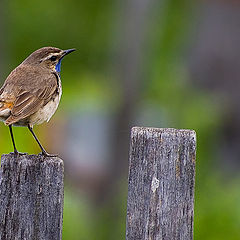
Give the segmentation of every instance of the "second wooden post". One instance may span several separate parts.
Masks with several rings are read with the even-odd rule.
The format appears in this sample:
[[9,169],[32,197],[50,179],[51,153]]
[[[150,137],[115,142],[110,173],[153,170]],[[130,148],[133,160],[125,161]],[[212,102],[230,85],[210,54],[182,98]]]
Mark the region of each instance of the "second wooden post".
[[193,240],[193,220],[194,198],[195,167],[196,145],[196,135],[194,131],[188,130],[165,129],[147,128],[136,127],[132,129],[131,138],[129,178],[128,200],[127,207],[127,222],[126,239],[130,240]]

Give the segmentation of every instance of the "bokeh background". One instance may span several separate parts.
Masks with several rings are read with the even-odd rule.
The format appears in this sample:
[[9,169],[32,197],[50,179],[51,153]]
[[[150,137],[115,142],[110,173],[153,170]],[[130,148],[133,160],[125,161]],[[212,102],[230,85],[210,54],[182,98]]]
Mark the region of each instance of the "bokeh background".
[[[196,240],[236,240],[240,238],[240,78],[240,1],[236,0],[98,0],[43,0],[39,1],[25,0],[0,0],[0,77],[2,84],[9,72],[35,50],[44,46],[55,46],[63,49],[76,48],[75,52],[65,58],[62,65],[62,74],[63,96],[58,110],[49,123],[35,127],[35,131],[48,151],[60,154],[65,163],[65,194],[63,240],[116,240],[125,239],[125,225],[127,198],[128,150],[130,128],[137,125],[142,126],[184,128],[196,130],[198,139],[194,236]],[[24,128],[14,128],[18,149],[23,152],[38,153],[39,149],[28,130]],[[8,153],[12,148],[8,128],[0,124],[0,153]]]

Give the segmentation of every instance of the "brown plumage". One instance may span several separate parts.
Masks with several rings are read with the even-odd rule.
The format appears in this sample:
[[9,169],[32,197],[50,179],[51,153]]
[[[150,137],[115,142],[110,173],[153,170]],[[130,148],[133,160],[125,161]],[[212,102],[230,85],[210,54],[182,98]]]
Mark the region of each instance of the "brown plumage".
[[27,126],[40,146],[44,155],[49,155],[41,145],[32,129],[35,124],[40,124],[45,121],[49,121],[49,120],[57,109],[60,99],[62,91],[61,87],[60,70],[61,61],[63,57],[75,49],[63,50],[51,47],[44,47],[34,52],[28,57],[16,68],[12,71],[5,81],[0,91],[0,120],[4,121],[6,125],[9,126],[15,153],[19,154],[16,149],[12,132],[12,125],[21,126]]

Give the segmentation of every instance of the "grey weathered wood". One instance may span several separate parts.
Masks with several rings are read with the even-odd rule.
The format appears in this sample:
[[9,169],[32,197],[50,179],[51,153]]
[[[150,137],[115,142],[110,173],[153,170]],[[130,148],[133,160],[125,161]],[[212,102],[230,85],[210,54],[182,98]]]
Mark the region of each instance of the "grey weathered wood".
[[194,198],[195,168],[196,144],[196,135],[194,131],[188,130],[164,129],[133,127],[131,134],[130,160],[129,177],[129,183],[128,198],[127,215],[126,238],[128,240],[193,240],[193,220]]
[[54,157],[49,157],[45,158],[40,155],[25,155],[16,157],[13,153],[7,155],[3,155],[1,160],[0,181],[0,240],[58,240],[62,239],[63,198],[63,162],[60,158]]

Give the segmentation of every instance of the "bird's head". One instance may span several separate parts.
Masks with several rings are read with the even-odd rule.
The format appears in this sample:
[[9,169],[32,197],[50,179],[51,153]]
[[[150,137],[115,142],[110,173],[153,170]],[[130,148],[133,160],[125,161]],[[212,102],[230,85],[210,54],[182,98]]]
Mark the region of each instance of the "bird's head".
[[44,47],[35,51],[23,61],[23,64],[38,65],[42,66],[42,67],[57,71],[59,73],[60,73],[61,67],[61,62],[63,58],[63,57],[72,52],[76,50],[74,49],[62,50],[58,48],[52,47]]

